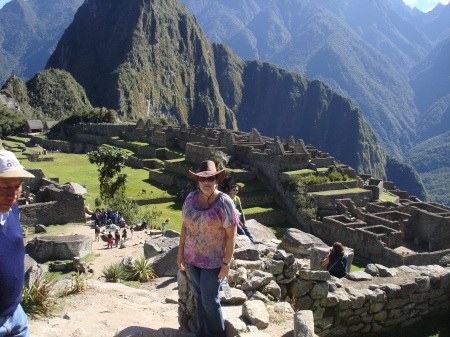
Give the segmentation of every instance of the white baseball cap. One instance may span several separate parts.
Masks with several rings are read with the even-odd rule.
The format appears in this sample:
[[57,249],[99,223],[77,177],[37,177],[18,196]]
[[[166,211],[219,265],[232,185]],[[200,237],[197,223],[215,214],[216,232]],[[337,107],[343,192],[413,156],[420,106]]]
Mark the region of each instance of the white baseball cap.
[[34,175],[25,170],[24,169],[16,157],[13,152],[5,150],[0,150],[0,178],[34,178]]

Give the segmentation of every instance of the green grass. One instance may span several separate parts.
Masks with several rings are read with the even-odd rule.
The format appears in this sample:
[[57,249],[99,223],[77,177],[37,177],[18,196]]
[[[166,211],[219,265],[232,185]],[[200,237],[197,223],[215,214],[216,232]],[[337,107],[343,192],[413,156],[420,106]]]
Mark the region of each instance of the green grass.
[[25,239],[26,242],[32,239],[37,236],[55,236],[65,232],[71,227],[76,225],[78,226],[82,226],[85,224],[75,223],[68,223],[66,224],[61,224],[47,225],[45,226],[47,231],[46,233],[41,233],[35,234],[34,231],[34,227],[29,227],[28,230],[28,234]]
[[[25,168],[38,168],[42,169],[46,177],[51,178],[59,177],[60,183],[75,182],[87,187],[87,194],[83,195],[92,210],[94,207],[94,200],[99,194],[98,172],[95,164],[90,164],[87,155],[83,154],[63,153],[60,152],[47,155],[55,158],[53,162],[29,162],[25,155],[18,154],[19,159]],[[141,169],[126,166],[121,172],[128,174],[128,178],[126,195],[132,199],[151,198],[155,198],[167,196],[166,190],[170,194],[175,192],[175,191],[152,181],[148,179],[148,171]],[[142,189],[146,189],[146,195],[139,194]]]
[[398,197],[390,193],[384,192],[382,192],[382,194],[380,198],[382,200],[388,201],[392,201],[392,202],[396,200]]
[[243,209],[245,215],[246,214],[251,214],[260,213],[268,211],[283,210],[276,204],[269,204],[267,205],[263,205],[258,207],[254,207],[248,208]]
[[366,264],[356,259],[353,259],[353,262],[351,266],[350,272],[359,271],[364,271],[366,267]]
[[282,173],[289,175],[307,175],[315,173],[315,171],[310,169],[303,169],[294,171],[288,171]]
[[351,189],[347,189],[324,191],[318,192],[314,192],[310,194],[319,195],[332,195],[337,194],[337,195],[345,193],[360,193],[369,191],[364,189],[358,188],[355,188]]
[[[141,206],[141,209],[144,210],[146,209],[151,210],[151,208],[155,206],[163,212],[159,219],[152,221],[152,223],[158,226],[167,218],[170,218],[171,220],[165,229],[171,229],[181,233],[182,217],[181,211],[183,202],[179,201],[180,202],[171,202],[158,204],[154,204]],[[150,225],[150,223],[147,224]]]

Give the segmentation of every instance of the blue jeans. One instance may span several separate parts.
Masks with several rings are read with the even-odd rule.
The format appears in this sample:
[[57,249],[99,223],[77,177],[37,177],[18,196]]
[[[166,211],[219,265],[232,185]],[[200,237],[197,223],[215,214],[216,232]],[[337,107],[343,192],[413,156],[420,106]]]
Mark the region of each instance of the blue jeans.
[[220,303],[219,292],[220,284],[218,280],[218,275],[220,271],[220,268],[208,269],[199,268],[189,264],[189,269],[193,286],[196,292],[196,299],[198,322],[198,326],[195,337],[226,337],[225,326]]
[[240,235],[247,235],[251,242],[254,242],[254,239],[252,235],[248,229],[247,227],[242,227],[240,223],[238,224],[237,225],[237,233]]
[[0,331],[0,337],[29,337],[28,322],[27,317],[20,304],[15,311],[11,316],[0,316],[0,324],[1,322]]

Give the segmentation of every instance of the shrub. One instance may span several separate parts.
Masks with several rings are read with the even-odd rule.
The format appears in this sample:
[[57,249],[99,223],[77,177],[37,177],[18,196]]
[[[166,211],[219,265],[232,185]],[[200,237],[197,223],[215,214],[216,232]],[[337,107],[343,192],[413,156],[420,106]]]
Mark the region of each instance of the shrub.
[[36,318],[39,316],[49,316],[53,307],[55,303],[51,295],[51,292],[53,284],[50,280],[47,280],[42,277],[30,278],[24,286],[22,293],[22,297],[21,304],[25,312],[31,316],[31,317]]
[[345,181],[349,180],[348,176],[337,172],[333,172],[328,175],[328,179],[330,182]]
[[88,289],[86,277],[82,274],[80,274],[77,270],[72,276],[71,284],[69,288],[66,292],[66,295],[79,293],[83,293]]
[[126,278],[126,268],[123,264],[119,263],[115,263],[117,264],[112,264],[103,268],[102,270],[103,276],[107,282],[117,283]]
[[128,279],[130,281],[134,281],[145,282],[157,277],[156,273],[155,273],[151,263],[143,257],[141,258],[136,260],[135,264],[134,265],[129,272]]
[[297,207],[299,212],[302,216],[306,218],[311,219],[315,218],[317,210],[316,207],[314,198],[310,196],[308,196],[306,192],[301,192],[296,196],[295,201]]

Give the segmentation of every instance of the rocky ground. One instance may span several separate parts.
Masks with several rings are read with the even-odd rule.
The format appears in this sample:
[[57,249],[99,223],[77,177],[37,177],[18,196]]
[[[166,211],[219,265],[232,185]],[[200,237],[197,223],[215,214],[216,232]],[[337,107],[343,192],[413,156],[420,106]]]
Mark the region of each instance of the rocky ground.
[[[120,262],[124,256],[130,255],[136,257],[142,257],[144,240],[151,239],[145,231],[136,231],[133,238],[127,241],[126,248],[122,249],[117,248],[107,249],[106,242],[93,242],[93,251],[100,256],[90,263],[94,271],[88,282],[89,288],[87,293],[58,298],[58,306],[60,310],[51,317],[35,320],[30,320],[31,337],[101,337],[128,336],[138,330],[146,333],[138,336],[172,336],[177,337],[194,336],[178,330],[177,278],[158,278],[142,285],[140,289],[131,288],[121,284],[104,282],[101,277],[103,267],[113,263]],[[277,337],[288,337],[293,336],[293,319],[280,313],[273,317],[273,323],[264,332],[270,336]],[[91,224],[73,226],[63,234],[68,235],[76,234],[94,236],[94,231]],[[228,311],[224,310],[225,319]],[[259,334],[250,334],[256,336]]]

